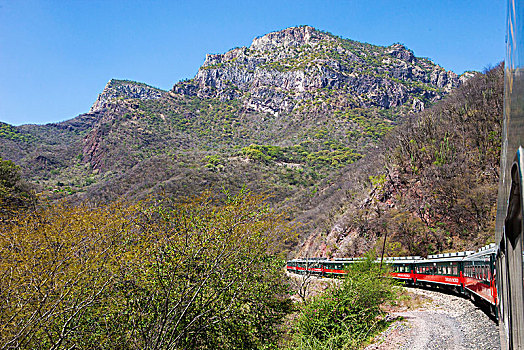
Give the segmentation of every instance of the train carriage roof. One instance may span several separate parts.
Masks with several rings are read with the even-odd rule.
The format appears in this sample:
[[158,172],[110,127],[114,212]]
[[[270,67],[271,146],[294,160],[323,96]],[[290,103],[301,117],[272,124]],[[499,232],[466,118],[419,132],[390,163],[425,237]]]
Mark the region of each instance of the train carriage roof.
[[491,244],[483,247],[473,254],[469,255],[463,259],[466,261],[476,260],[482,257],[491,255],[497,253],[497,248],[496,244],[493,243]]
[[[406,264],[417,263],[425,259],[419,256],[409,256],[407,257],[385,257],[383,261],[384,262],[388,264]],[[380,263],[380,258],[374,261]]]
[[417,263],[422,264],[443,263],[448,262],[459,262],[463,261],[464,257],[465,256],[458,256],[460,257],[456,257],[438,258],[426,259],[419,261],[417,261]]

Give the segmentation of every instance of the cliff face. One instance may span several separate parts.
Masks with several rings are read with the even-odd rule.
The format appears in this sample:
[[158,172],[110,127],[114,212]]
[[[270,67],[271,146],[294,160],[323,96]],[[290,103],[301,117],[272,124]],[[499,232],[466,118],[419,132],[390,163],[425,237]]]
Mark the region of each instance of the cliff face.
[[423,109],[424,105],[439,99],[454,88],[458,87],[467,77],[461,77],[423,58],[416,58],[411,51],[400,44],[384,47],[367,44],[340,38],[328,33],[322,32],[308,26],[290,28],[254,39],[250,47],[236,48],[224,54],[207,55],[206,60],[193,80],[176,84],[173,88],[173,93],[199,96],[205,98],[218,98],[223,100],[242,98],[245,106],[256,111],[274,114],[291,112],[298,102],[314,98],[320,95],[322,89],[330,91],[338,95],[346,95],[351,107],[367,108],[371,107],[388,108],[398,107],[407,103],[415,110]]
[[102,93],[98,95],[97,99],[90,109],[89,113],[94,113],[102,111],[111,100],[118,99],[139,99],[143,100],[158,99],[162,97],[165,91],[155,88],[145,84],[132,81],[111,79],[106,85]]

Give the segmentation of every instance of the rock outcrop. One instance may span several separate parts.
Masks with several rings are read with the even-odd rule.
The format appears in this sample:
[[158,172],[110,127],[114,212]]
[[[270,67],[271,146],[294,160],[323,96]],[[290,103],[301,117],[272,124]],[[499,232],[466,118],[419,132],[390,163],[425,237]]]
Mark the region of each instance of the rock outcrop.
[[390,108],[413,103],[413,110],[420,110],[422,105],[433,102],[463,83],[467,77],[462,78],[424,58],[418,58],[402,44],[395,44],[388,47],[382,47],[340,38],[328,33],[320,31],[308,26],[302,26],[271,33],[254,39],[250,47],[235,48],[224,54],[207,55],[206,59],[194,79],[176,84],[171,93],[216,98],[223,100],[242,98],[245,107],[261,112],[275,115],[292,111],[298,101],[313,100],[321,94],[321,90],[329,90],[338,95],[347,95],[351,106],[365,108],[369,107]]
[[97,99],[90,109],[89,113],[93,113],[102,111],[107,103],[114,99],[141,99],[145,100],[154,99],[159,99],[164,95],[165,91],[145,84],[132,81],[111,79],[106,85],[102,93],[98,95]]

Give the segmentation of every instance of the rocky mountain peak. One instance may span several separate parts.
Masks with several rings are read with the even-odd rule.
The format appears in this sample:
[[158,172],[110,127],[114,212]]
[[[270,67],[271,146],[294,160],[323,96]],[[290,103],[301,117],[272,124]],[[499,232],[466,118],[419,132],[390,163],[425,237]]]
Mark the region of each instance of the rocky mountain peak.
[[269,33],[263,36],[255,38],[249,48],[251,50],[258,50],[265,51],[272,50],[279,47],[296,47],[318,43],[324,35],[311,26],[302,26],[298,27],[292,27],[279,31]]
[[414,110],[420,110],[462,84],[465,79],[460,79],[455,73],[445,70],[428,59],[415,57],[412,51],[399,43],[386,47],[373,45],[339,37],[316,29],[310,26],[301,26],[270,33],[254,39],[250,47],[235,48],[223,54],[208,55],[194,79],[176,84],[173,88],[172,93],[224,100],[241,99],[246,109],[277,115],[293,111],[299,104],[317,100],[326,100],[326,91],[331,91],[331,98],[337,95],[353,108],[395,108],[407,104]]
[[146,84],[127,80],[123,80],[111,79],[106,85],[102,93],[98,95],[97,99],[90,109],[89,113],[101,112],[105,107],[106,103],[114,99],[120,98],[123,99],[158,99],[166,92],[162,90]]
[[408,62],[413,63],[416,59],[412,51],[406,48],[403,44],[397,43],[388,47],[385,52],[390,55],[397,58]]

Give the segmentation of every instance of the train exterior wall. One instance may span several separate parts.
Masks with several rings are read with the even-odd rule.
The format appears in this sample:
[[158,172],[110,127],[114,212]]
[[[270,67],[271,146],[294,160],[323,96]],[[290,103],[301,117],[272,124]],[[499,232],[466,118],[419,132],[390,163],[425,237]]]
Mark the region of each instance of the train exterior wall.
[[496,305],[496,296],[497,294],[495,282],[493,279],[490,283],[474,278],[468,277],[464,277],[464,287],[467,291],[476,295],[482,298],[487,301],[492,305]]

